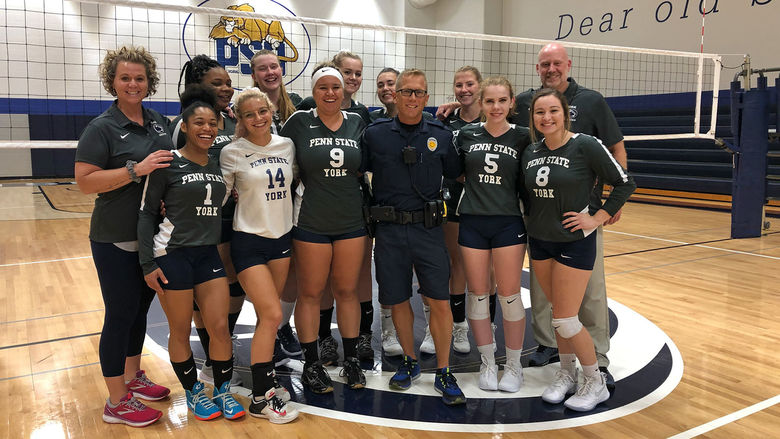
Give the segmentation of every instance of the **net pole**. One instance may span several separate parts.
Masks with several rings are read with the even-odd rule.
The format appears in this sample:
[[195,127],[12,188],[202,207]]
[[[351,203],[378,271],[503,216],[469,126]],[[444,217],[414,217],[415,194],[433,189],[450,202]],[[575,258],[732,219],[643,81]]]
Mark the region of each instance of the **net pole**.
[[717,125],[717,119],[719,96],[719,87],[720,75],[722,67],[721,61],[721,57],[717,57],[716,59],[713,59],[713,71],[714,69],[713,78],[713,97],[711,113],[710,131],[706,134],[714,138]]
[[694,122],[694,132],[697,136],[700,132],[701,112],[701,98],[703,86],[703,79],[704,55],[703,57],[705,19],[706,15],[706,0],[702,0],[702,19],[700,49],[698,60],[697,75],[697,83],[696,100]]

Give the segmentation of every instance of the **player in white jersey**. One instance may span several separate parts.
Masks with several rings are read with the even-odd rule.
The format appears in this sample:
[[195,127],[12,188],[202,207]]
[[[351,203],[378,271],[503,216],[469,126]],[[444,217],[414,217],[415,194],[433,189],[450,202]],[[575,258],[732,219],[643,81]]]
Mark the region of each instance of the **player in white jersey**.
[[286,404],[290,397],[289,392],[278,384],[275,377],[273,355],[277,329],[282,316],[279,298],[287,276],[290,261],[292,218],[291,188],[294,178],[294,146],[291,140],[271,133],[273,106],[265,93],[251,87],[241,94],[236,105],[236,113],[244,135],[223,149],[220,156],[220,164],[228,191],[235,188],[238,193],[238,201],[233,226],[234,233],[231,245],[231,255],[239,280],[254,306],[258,321],[251,347],[252,396],[249,410],[251,415],[266,418],[273,423],[285,423],[296,419],[298,412]]

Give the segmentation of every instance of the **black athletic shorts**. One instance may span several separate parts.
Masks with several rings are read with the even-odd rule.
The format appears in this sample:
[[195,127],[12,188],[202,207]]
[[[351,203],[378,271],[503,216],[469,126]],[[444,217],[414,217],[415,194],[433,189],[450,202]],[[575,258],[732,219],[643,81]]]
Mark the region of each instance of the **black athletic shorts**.
[[234,231],[233,238],[231,245],[231,256],[236,273],[257,265],[265,265],[271,260],[290,257],[292,252],[291,233],[289,232],[278,238],[268,238],[248,233],[238,231]]
[[168,284],[160,284],[165,290],[191,290],[196,285],[221,277],[225,277],[225,270],[218,253],[216,245],[206,245],[208,246],[186,247],[173,249],[163,256],[155,258],[155,262],[160,267],[168,281]]
[[521,216],[464,215],[460,218],[458,242],[461,246],[478,249],[490,249],[521,244],[525,244],[527,240],[525,225]]
[[594,265],[596,254],[596,238],[597,234],[595,230],[584,238],[579,240],[568,242],[554,242],[539,240],[532,237],[529,240],[529,245],[530,255],[532,260],[546,260],[551,258],[564,265],[574,268],[585,270],[592,270]]
[[293,239],[306,242],[314,243],[331,244],[335,241],[356,238],[366,236],[367,232],[364,227],[357,230],[341,234],[333,235],[324,235],[304,230],[298,227],[294,227],[292,233]]

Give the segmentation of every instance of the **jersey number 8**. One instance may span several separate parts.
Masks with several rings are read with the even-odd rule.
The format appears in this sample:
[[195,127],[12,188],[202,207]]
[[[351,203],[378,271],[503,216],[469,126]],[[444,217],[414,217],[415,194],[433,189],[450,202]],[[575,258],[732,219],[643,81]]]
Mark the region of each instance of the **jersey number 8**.
[[538,169],[535,181],[537,185],[543,187],[547,185],[549,180],[550,168],[549,166],[543,166]]

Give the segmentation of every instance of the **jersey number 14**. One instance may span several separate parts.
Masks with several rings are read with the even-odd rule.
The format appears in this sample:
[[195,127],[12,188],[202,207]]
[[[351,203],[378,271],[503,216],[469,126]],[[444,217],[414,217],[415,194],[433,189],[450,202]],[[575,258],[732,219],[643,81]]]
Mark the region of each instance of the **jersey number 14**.
[[275,189],[274,181],[276,181],[279,187],[285,187],[285,177],[282,168],[277,168],[275,179],[272,172],[269,168],[265,171],[268,176],[269,180],[268,189]]

